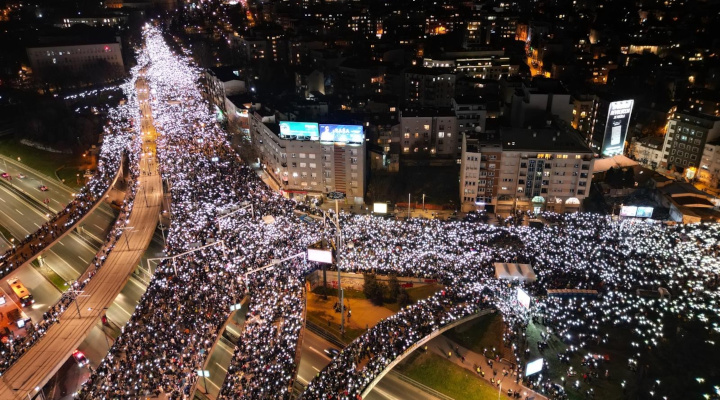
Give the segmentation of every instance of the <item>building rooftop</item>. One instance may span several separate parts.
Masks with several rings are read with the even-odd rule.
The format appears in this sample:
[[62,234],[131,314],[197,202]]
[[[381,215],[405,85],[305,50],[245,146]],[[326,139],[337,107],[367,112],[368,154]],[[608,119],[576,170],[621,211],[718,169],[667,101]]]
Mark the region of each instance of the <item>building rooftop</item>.
[[572,152],[593,154],[590,148],[582,141],[580,136],[576,133],[550,126],[551,127],[533,128],[500,128],[500,136],[504,150],[521,150],[536,151],[559,152]]
[[407,68],[405,71],[406,74],[410,74],[427,75],[436,76],[448,74],[454,75],[451,69],[447,68],[430,68],[419,66],[414,66],[416,67]]
[[220,80],[220,81],[225,82],[236,80],[242,80],[243,71],[240,67],[234,66],[225,66],[221,67],[212,67],[208,69],[210,73]]
[[452,99],[458,104],[485,104],[486,100],[481,96],[475,95],[458,95],[460,96],[456,96]]
[[450,108],[425,108],[421,109],[410,109],[401,111],[400,116],[402,118],[430,117],[446,117],[455,116],[454,111]]

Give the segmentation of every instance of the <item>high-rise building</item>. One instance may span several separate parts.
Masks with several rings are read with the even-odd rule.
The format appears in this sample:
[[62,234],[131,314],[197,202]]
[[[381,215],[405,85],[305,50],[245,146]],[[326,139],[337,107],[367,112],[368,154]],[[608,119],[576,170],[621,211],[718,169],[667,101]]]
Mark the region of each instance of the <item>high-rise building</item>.
[[593,153],[577,134],[556,118],[553,124],[537,128],[502,128],[499,141],[462,140],[460,195],[463,211],[484,210],[507,215],[519,210],[567,212],[578,211],[583,200],[589,195],[594,159]]
[[282,192],[289,197],[321,197],[331,192],[345,193],[348,204],[363,204],[366,184],[366,164],[364,132],[362,126],[318,124],[313,122],[271,122],[256,111],[249,114],[250,135],[253,145],[257,149],[259,164],[277,184]]
[[706,143],[720,139],[720,117],[690,111],[674,112],[669,121],[663,147],[663,159],[660,166],[670,169],[678,168],[684,171],[687,167],[692,175],[697,169],[703,154],[703,150]]

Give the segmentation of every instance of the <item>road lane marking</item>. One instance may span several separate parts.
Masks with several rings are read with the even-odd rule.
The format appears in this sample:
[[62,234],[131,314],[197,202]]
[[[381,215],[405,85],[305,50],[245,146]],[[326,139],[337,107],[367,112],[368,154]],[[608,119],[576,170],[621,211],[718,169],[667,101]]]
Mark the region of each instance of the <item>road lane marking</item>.
[[88,261],[83,258],[82,257],[78,255],[77,257],[81,260],[86,263],[88,263]]
[[326,358],[330,360],[332,360],[333,359],[326,354],[325,353],[318,350],[311,346],[309,346],[309,348],[310,350],[315,352]]
[[6,203],[6,201],[1,197],[0,196],[0,200]]
[[228,372],[228,370],[222,366],[222,365],[217,362],[215,364],[226,373]]
[[94,226],[101,230],[102,232],[104,229],[96,224],[93,224],[93,226]]
[[21,215],[25,215],[21,212],[17,209],[17,208],[15,210]]
[[377,392],[379,394],[391,400],[398,400],[397,398],[389,394],[383,390],[376,387],[373,390]]
[[9,221],[11,221],[21,228],[26,234],[29,234],[31,232],[13,218],[11,217],[1,210],[0,209],[0,213],[1,213],[6,217],[7,217]]
[[[54,250],[50,249],[49,252],[50,253],[51,253],[66,265],[75,273],[77,273],[81,274],[82,272],[77,270],[62,257],[57,254]],[[60,274],[56,271],[56,273]]]

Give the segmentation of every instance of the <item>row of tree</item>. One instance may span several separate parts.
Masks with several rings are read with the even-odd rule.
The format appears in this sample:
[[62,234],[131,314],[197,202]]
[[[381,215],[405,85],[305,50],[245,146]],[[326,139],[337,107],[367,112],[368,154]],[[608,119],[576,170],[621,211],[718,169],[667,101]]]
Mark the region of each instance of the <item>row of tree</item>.
[[389,279],[387,283],[382,282],[378,280],[375,274],[364,274],[364,282],[363,291],[367,299],[377,306],[381,306],[385,303],[393,303],[397,302],[401,308],[411,304],[411,298],[405,289],[401,286],[399,281],[395,275],[390,275]]

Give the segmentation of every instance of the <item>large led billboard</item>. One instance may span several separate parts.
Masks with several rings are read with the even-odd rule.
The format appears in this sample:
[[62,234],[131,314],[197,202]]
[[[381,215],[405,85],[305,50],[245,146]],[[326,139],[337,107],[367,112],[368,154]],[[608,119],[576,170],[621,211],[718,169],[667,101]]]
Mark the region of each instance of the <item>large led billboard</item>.
[[526,367],[526,371],[525,376],[530,376],[541,371],[542,371],[543,363],[543,358],[540,358],[528,363]]
[[328,249],[318,249],[308,248],[307,259],[310,261],[323,263],[328,264],[332,264],[333,260],[332,259],[332,251]]
[[387,212],[387,204],[385,203],[374,203],[373,206],[373,212],[377,214],[386,214]]
[[319,138],[318,123],[302,122],[296,122],[282,121],[279,123],[280,131],[280,136],[287,139],[308,140],[318,140]]
[[625,100],[610,103],[609,107],[601,153],[603,156],[612,156],[622,154],[624,150],[625,141],[628,129],[630,118],[634,103],[634,100]]
[[636,217],[641,218],[651,218],[653,213],[654,209],[653,207],[638,207],[637,210]]
[[620,216],[625,217],[634,217],[637,215],[638,207],[634,206],[622,206],[620,212]]
[[323,124],[319,124],[320,136],[320,141],[340,143],[355,143],[359,144],[363,142],[364,138],[363,127],[359,125],[345,125]]

